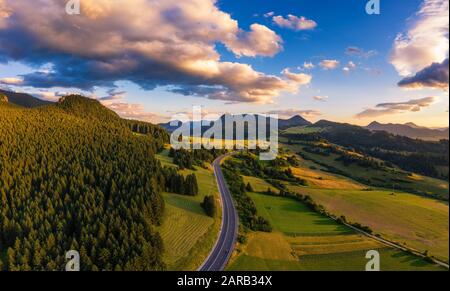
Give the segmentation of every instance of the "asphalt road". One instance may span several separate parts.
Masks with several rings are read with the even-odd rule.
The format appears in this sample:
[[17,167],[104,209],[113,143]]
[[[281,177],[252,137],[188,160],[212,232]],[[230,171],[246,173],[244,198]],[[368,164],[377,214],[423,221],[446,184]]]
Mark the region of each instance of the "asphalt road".
[[237,237],[239,220],[236,211],[231,194],[226,184],[220,165],[221,161],[230,155],[225,155],[216,159],[213,164],[214,171],[221,198],[222,210],[222,224],[219,237],[212,251],[201,267],[200,266],[199,271],[223,271],[230,258],[235,246]]

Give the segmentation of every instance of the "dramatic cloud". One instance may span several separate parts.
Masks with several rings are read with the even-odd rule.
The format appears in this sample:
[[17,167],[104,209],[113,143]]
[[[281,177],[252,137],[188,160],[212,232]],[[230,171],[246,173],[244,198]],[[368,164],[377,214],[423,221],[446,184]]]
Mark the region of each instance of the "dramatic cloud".
[[128,80],[149,91],[159,86],[170,86],[184,90],[202,91],[202,87],[213,88],[215,92],[205,97],[238,102],[270,102],[283,91],[296,92],[301,84],[283,76],[266,75],[245,64],[234,62],[222,62],[215,44],[221,43],[238,57],[273,56],[282,49],[282,40],[277,34],[264,26],[254,23],[247,32],[240,28],[237,21],[217,7],[216,0],[167,0],[163,1],[135,0],[131,6],[127,0],[83,0],[81,15],[70,16],[65,13],[65,1],[53,0],[0,0],[4,8],[0,22],[0,58],[24,63],[36,67],[52,64],[48,70],[23,75],[23,86],[46,88],[59,87],[91,90],[95,87],[114,87],[115,81]]
[[333,70],[337,68],[340,64],[340,62],[336,60],[324,60],[319,64],[323,69],[328,70]]
[[305,17],[298,17],[294,15],[288,15],[286,19],[282,16],[275,16],[272,18],[275,24],[279,26],[279,27],[291,29],[297,31],[307,30],[311,30],[317,27],[317,23],[313,20],[306,19]]
[[379,104],[374,108],[367,109],[364,111],[356,115],[357,118],[374,118],[382,116],[410,112],[418,112],[425,108],[430,106],[437,101],[437,97],[427,97],[420,99],[414,99],[406,102],[394,103],[383,103]]
[[426,87],[431,88],[448,90],[449,86],[449,59],[447,59],[441,63],[435,63],[419,72],[413,76],[405,78],[397,84],[401,87],[415,89],[420,89]]
[[358,47],[352,46],[351,46],[346,49],[346,54],[350,55],[351,56],[355,56],[359,57],[368,58],[372,57],[378,54],[379,53],[375,50],[373,50],[365,51],[365,50]]
[[282,118],[289,118],[294,116],[299,115],[305,118],[313,118],[322,115],[319,111],[313,110],[305,110],[287,109],[282,109],[278,110],[274,110],[264,113],[267,114],[275,114]]
[[327,96],[313,96],[313,99],[317,101],[325,102],[330,98]]
[[420,10],[416,14],[417,19],[409,31],[405,34],[399,34],[396,39],[394,45],[391,55],[390,60],[401,76],[408,76],[416,73],[434,63],[440,63],[448,57],[449,41],[448,37],[449,29],[449,0],[424,0]]

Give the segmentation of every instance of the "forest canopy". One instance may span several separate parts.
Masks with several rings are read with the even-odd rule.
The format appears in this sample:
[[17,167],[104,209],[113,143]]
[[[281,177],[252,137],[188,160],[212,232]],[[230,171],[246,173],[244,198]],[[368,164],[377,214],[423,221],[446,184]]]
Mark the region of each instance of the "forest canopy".
[[81,254],[81,270],[161,270],[165,268],[162,260],[163,242],[154,227],[160,223],[164,207],[164,202],[161,195],[165,182],[163,170],[155,155],[168,140],[168,135],[162,128],[143,122],[124,120],[95,101],[79,96],[67,96],[58,103],[31,109],[27,109],[0,101],[0,268],[4,270],[65,270],[65,252],[76,249]]

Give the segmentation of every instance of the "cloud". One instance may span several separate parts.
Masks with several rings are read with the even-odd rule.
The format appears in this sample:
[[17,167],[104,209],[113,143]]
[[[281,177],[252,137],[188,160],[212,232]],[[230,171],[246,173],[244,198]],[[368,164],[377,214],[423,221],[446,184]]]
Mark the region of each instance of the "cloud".
[[[9,13],[0,20],[0,59],[20,62],[35,67],[51,64],[51,69],[23,75],[23,86],[42,88],[62,87],[91,90],[95,87],[114,87],[115,82],[122,80],[134,82],[144,89],[149,90],[162,86],[194,88],[198,86],[220,88],[220,94],[204,96],[236,102],[271,102],[284,91],[295,92],[300,85],[282,76],[267,75],[257,71],[247,64],[236,62],[223,62],[216,46],[219,42],[238,57],[273,56],[282,49],[282,40],[275,32],[264,26],[253,23],[248,31],[240,28],[237,21],[217,7],[217,0],[167,0],[163,1],[135,0],[131,6],[127,0],[83,0],[82,13],[76,16],[65,15],[63,4],[58,0],[42,0],[38,2],[26,0],[0,0],[7,5]],[[36,9],[40,5],[46,9]]]
[[313,96],[313,99],[317,101],[325,102],[330,98],[327,96]]
[[309,70],[315,68],[315,65],[313,63],[309,62],[305,62],[303,65],[303,68]]
[[336,60],[324,60],[319,64],[323,69],[328,70],[333,70],[337,68],[340,64],[340,62]]
[[282,71],[282,75],[293,82],[300,85],[306,85],[310,83],[312,79],[312,76],[307,74],[299,73],[292,73],[289,69],[285,69]]
[[266,75],[256,72],[248,65],[229,63],[222,63],[218,68],[221,72],[219,75],[222,85],[204,85],[200,86],[194,85],[178,85],[168,90],[172,92],[188,96],[205,96],[213,100],[221,100],[235,102],[273,103],[273,97],[281,91],[293,93],[297,93],[300,86],[309,84],[312,77],[305,74],[298,74],[292,73],[288,70],[284,70],[281,77]]
[[318,111],[314,110],[305,110],[287,109],[281,109],[277,110],[273,110],[265,113],[266,114],[275,114],[282,118],[289,118],[294,116],[299,115],[305,118],[312,118],[323,115]]
[[402,33],[397,36],[390,57],[390,63],[394,66],[401,76],[408,76],[416,73],[433,63],[440,63],[448,57],[448,49],[449,41],[448,37],[449,29],[449,0],[424,0],[420,9],[415,15],[417,19],[407,33]]
[[147,112],[142,104],[132,104],[124,102],[120,102],[108,103],[102,102],[106,107],[115,112],[121,117],[126,119],[139,120],[149,122],[156,122],[167,121],[168,119],[167,117],[156,113]]
[[374,118],[387,115],[397,114],[411,112],[418,112],[425,108],[429,107],[436,102],[437,98],[435,97],[426,97],[421,99],[414,99],[406,102],[394,103],[382,103],[375,106],[377,107],[367,109],[360,113],[355,116],[358,118]]
[[268,18],[273,17],[275,13],[272,11],[270,12],[269,12],[265,14],[264,13],[264,17]]
[[346,49],[346,54],[351,56],[355,56],[359,57],[368,58],[372,57],[378,54],[379,53],[375,50],[372,50],[366,51],[363,49],[358,47],[352,46],[351,46]]
[[294,15],[289,14],[286,19],[282,16],[275,16],[272,18],[275,24],[279,26],[279,27],[291,29],[297,31],[307,30],[311,30],[317,27],[317,23],[313,20],[306,19],[305,17],[298,17]]
[[7,77],[9,78],[1,78],[0,80],[0,84],[3,85],[22,85],[23,83],[23,79],[21,78],[11,77]]
[[425,68],[417,73],[413,76],[405,78],[398,83],[399,87],[414,89],[420,89],[425,87],[437,89],[441,89],[448,90],[449,86],[449,59],[447,59],[441,63],[435,63],[430,66]]
[[103,97],[98,98],[98,100],[103,101],[112,101],[124,99],[126,92],[127,91],[116,91],[116,89],[114,88],[107,91],[108,95]]
[[348,73],[356,69],[357,67],[357,66],[354,62],[350,61],[343,69],[344,72],[347,73]]

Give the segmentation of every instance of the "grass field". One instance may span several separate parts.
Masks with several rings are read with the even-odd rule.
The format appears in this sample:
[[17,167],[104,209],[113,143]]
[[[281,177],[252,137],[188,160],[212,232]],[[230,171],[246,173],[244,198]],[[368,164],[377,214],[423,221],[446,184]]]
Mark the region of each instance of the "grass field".
[[273,192],[277,193],[280,191],[265,181],[261,179],[249,176],[242,176],[245,184],[250,183],[252,187],[255,192],[265,192],[270,188]]
[[[385,170],[361,167],[355,164],[348,165],[336,160],[340,156],[336,154],[332,154],[329,156],[321,156],[323,155],[309,153],[303,150],[305,146],[297,144],[289,145],[284,143],[283,147],[294,153],[301,152],[309,158],[321,164],[325,164],[334,168],[345,174],[345,176],[358,181],[365,181],[364,184],[375,185],[389,189],[401,189],[406,192],[411,191],[419,191],[432,197],[435,196],[449,199],[449,182],[419,175],[409,175],[409,173],[396,169]],[[308,161],[309,165],[313,162]],[[321,166],[322,170],[325,167]]]
[[301,203],[289,198],[270,196],[254,193],[250,193],[251,198],[255,201],[259,213],[271,222],[274,229],[272,233],[253,232],[249,234],[248,244],[240,246],[239,251],[230,264],[227,270],[250,270],[254,271],[283,270],[348,270],[363,271],[367,262],[365,255],[368,250],[379,250],[381,257],[381,270],[440,270],[442,269],[423,260],[400,251],[388,248],[378,242],[358,234],[328,218],[315,213]]
[[430,254],[447,261],[449,257],[449,247],[448,243],[449,231],[449,211],[448,204],[439,201],[405,193],[395,193],[393,196],[391,191],[384,191],[380,190],[374,191],[341,190],[319,189],[310,189],[302,187],[288,186],[294,191],[311,196],[313,200],[322,205],[330,212],[338,216],[345,215],[347,220],[369,226],[376,232],[386,238],[424,252],[428,250]]
[[[169,270],[196,270],[203,262],[208,255],[215,243],[220,228],[221,218],[220,220],[221,212],[214,219],[206,215],[200,205],[206,195],[214,195],[219,199],[215,178],[212,170],[196,167],[196,171],[186,170],[180,171],[186,175],[192,173],[196,174],[199,185],[199,195],[192,197],[175,194],[167,193],[163,195],[166,205],[166,209],[163,220],[163,223],[159,230],[163,240],[165,249],[164,260]],[[167,150],[157,156],[163,165],[177,167],[173,164]]]
[[326,189],[350,189],[361,190],[367,187],[350,179],[341,176],[335,175],[318,170],[314,170],[309,168],[301,167],[291,167],[293,174],[297,177],[304,179],[307,183],[308,187]]

